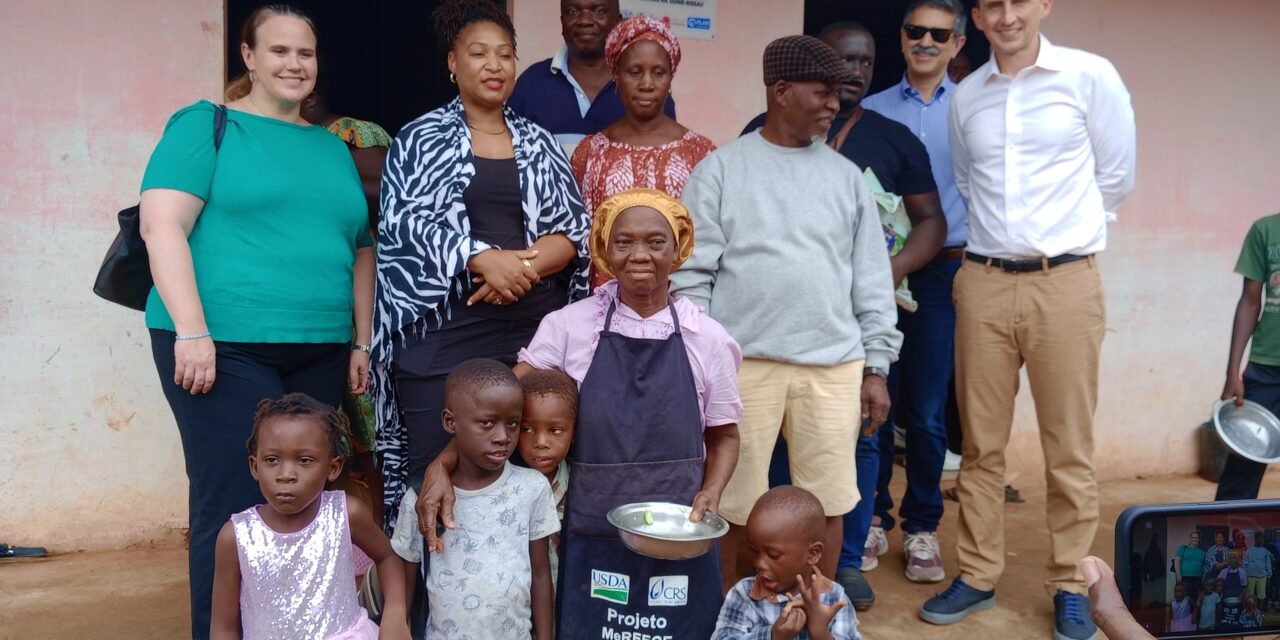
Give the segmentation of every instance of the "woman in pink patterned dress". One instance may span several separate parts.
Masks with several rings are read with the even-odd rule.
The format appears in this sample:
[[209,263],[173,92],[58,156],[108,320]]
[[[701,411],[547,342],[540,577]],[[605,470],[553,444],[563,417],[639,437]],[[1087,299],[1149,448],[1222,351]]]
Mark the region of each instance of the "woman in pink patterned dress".
[[[672,79],[681,59],[679,44],[663,21],[639,16],[623,21],[608,36],[605,57],[614,77],[625,111],[624,117],[600,132],[586,138],[576,147],[571,160],[572,170],[579,184],[587,211],[594,212],[608,198],[619,192],[638,187],[658,189],[678,199],[693,168],[716,147],[709,139],[683,127],[662,111],[670,91]],[[592,268],[592,288],[609,279]]]

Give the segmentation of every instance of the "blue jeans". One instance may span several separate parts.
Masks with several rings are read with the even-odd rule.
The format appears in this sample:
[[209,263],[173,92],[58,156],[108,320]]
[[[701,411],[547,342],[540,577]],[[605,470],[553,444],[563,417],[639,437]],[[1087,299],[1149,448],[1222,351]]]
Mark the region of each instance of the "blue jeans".
[[[1268,466],[1230,453],[1220,478],[1215,501],[1257,499],[1263,477]],[[1244,390],[1244,398],[1256,402],[1272,412],[1280,416],[1280,366],[1272,366],[1249,362],[1243,374]]]
[[920,307],[913,313],[900,312],[898,326],[905,336],[898,362],[891,369],[888,384],[892,402],[889,421],[871,438],[860,436],[856,455],[859,490],[863,497],[853,511],[845,516],[844,539],[839,567],[861,568],[861,558],[873,514],[881,518],[881,526],[888,530],[894,527],[893,502],[889,486],[893,471],[894,446],[892,425],[896,423],[906,430],[906,460],[907,488],[899,513],[904,520],[903,529],[908,533],[935,532],[944,509],[940,481],[947,443],[945,414],[954,362],[955,311],[952,299],[952,284],[961,261],[954,260],[930,264],[909,276],[909,286]]

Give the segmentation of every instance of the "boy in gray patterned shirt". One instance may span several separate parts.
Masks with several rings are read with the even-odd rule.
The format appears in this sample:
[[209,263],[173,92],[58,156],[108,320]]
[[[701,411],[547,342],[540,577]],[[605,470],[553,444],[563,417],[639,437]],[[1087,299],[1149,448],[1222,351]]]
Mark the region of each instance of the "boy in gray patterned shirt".
[[426,580],[430,609],[427,639],[467,638],[471,640],[519,639],[552,637],[553,596],[547,541],[560,527],[550,485],[538,471],[512,465],[508,460],[516,445],[524,401],[521,385],[510,369],[495,360],[480,359],[465,361],[451,372],[446,382],[443,428],[453,435],[459,461],[451,476],[457,499],[454,509],[456,528],[444,532],[441,538],[443,549],[429,560]]

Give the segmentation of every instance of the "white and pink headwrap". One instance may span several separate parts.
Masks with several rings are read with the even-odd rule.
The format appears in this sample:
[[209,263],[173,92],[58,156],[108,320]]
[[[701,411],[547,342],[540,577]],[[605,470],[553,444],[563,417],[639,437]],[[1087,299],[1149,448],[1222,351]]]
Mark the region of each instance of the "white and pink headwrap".
[[645,16],[635,16],[620,23],[611,31],[606,41],[605,52],[606,62],[612,72],[616,74],[618,64],[622,54],[632,44],[641,40],[651,40],[658,43],[667,53],[671,61],[671,73],[674,75],[681,59],[681,51],[677,39],[664,21]]

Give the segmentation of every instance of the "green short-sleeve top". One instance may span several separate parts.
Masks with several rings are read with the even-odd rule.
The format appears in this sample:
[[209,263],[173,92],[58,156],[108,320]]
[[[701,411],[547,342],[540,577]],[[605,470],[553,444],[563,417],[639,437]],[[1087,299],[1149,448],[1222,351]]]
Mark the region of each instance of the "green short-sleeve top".
[[1253,334],[1249,361],[1274,367],[1280,365],[1280,213],[1258,219],[1249,230],[1236,265],[1236,272],[1248,279],[1260,282],[1264,291],[1262,312]]
[[1181,562],[1180,571],[1181,575],[1198,578],[1202,576],[1206,554],[1204,550],[1197,546],[1187,545],[1181,545],[1174,556],[1181,558]]
[[[209,330],[216,341],[284,343],[342,343],[350,340],[353,309],[353,267],[357,248],[373,246],[367,223],[367,205],[357,171],[346,145],[323,127],[302,125],[230,109],[221,149],[215,151],[213,140],[214,104],[204,100],[173,114],[147,166],[141,189],[163,188],[184,191],[199,197],[206,202],[189,238],[198,291]],[[146,304],[147,327],[174,331],[173,321],[154,288]]]

